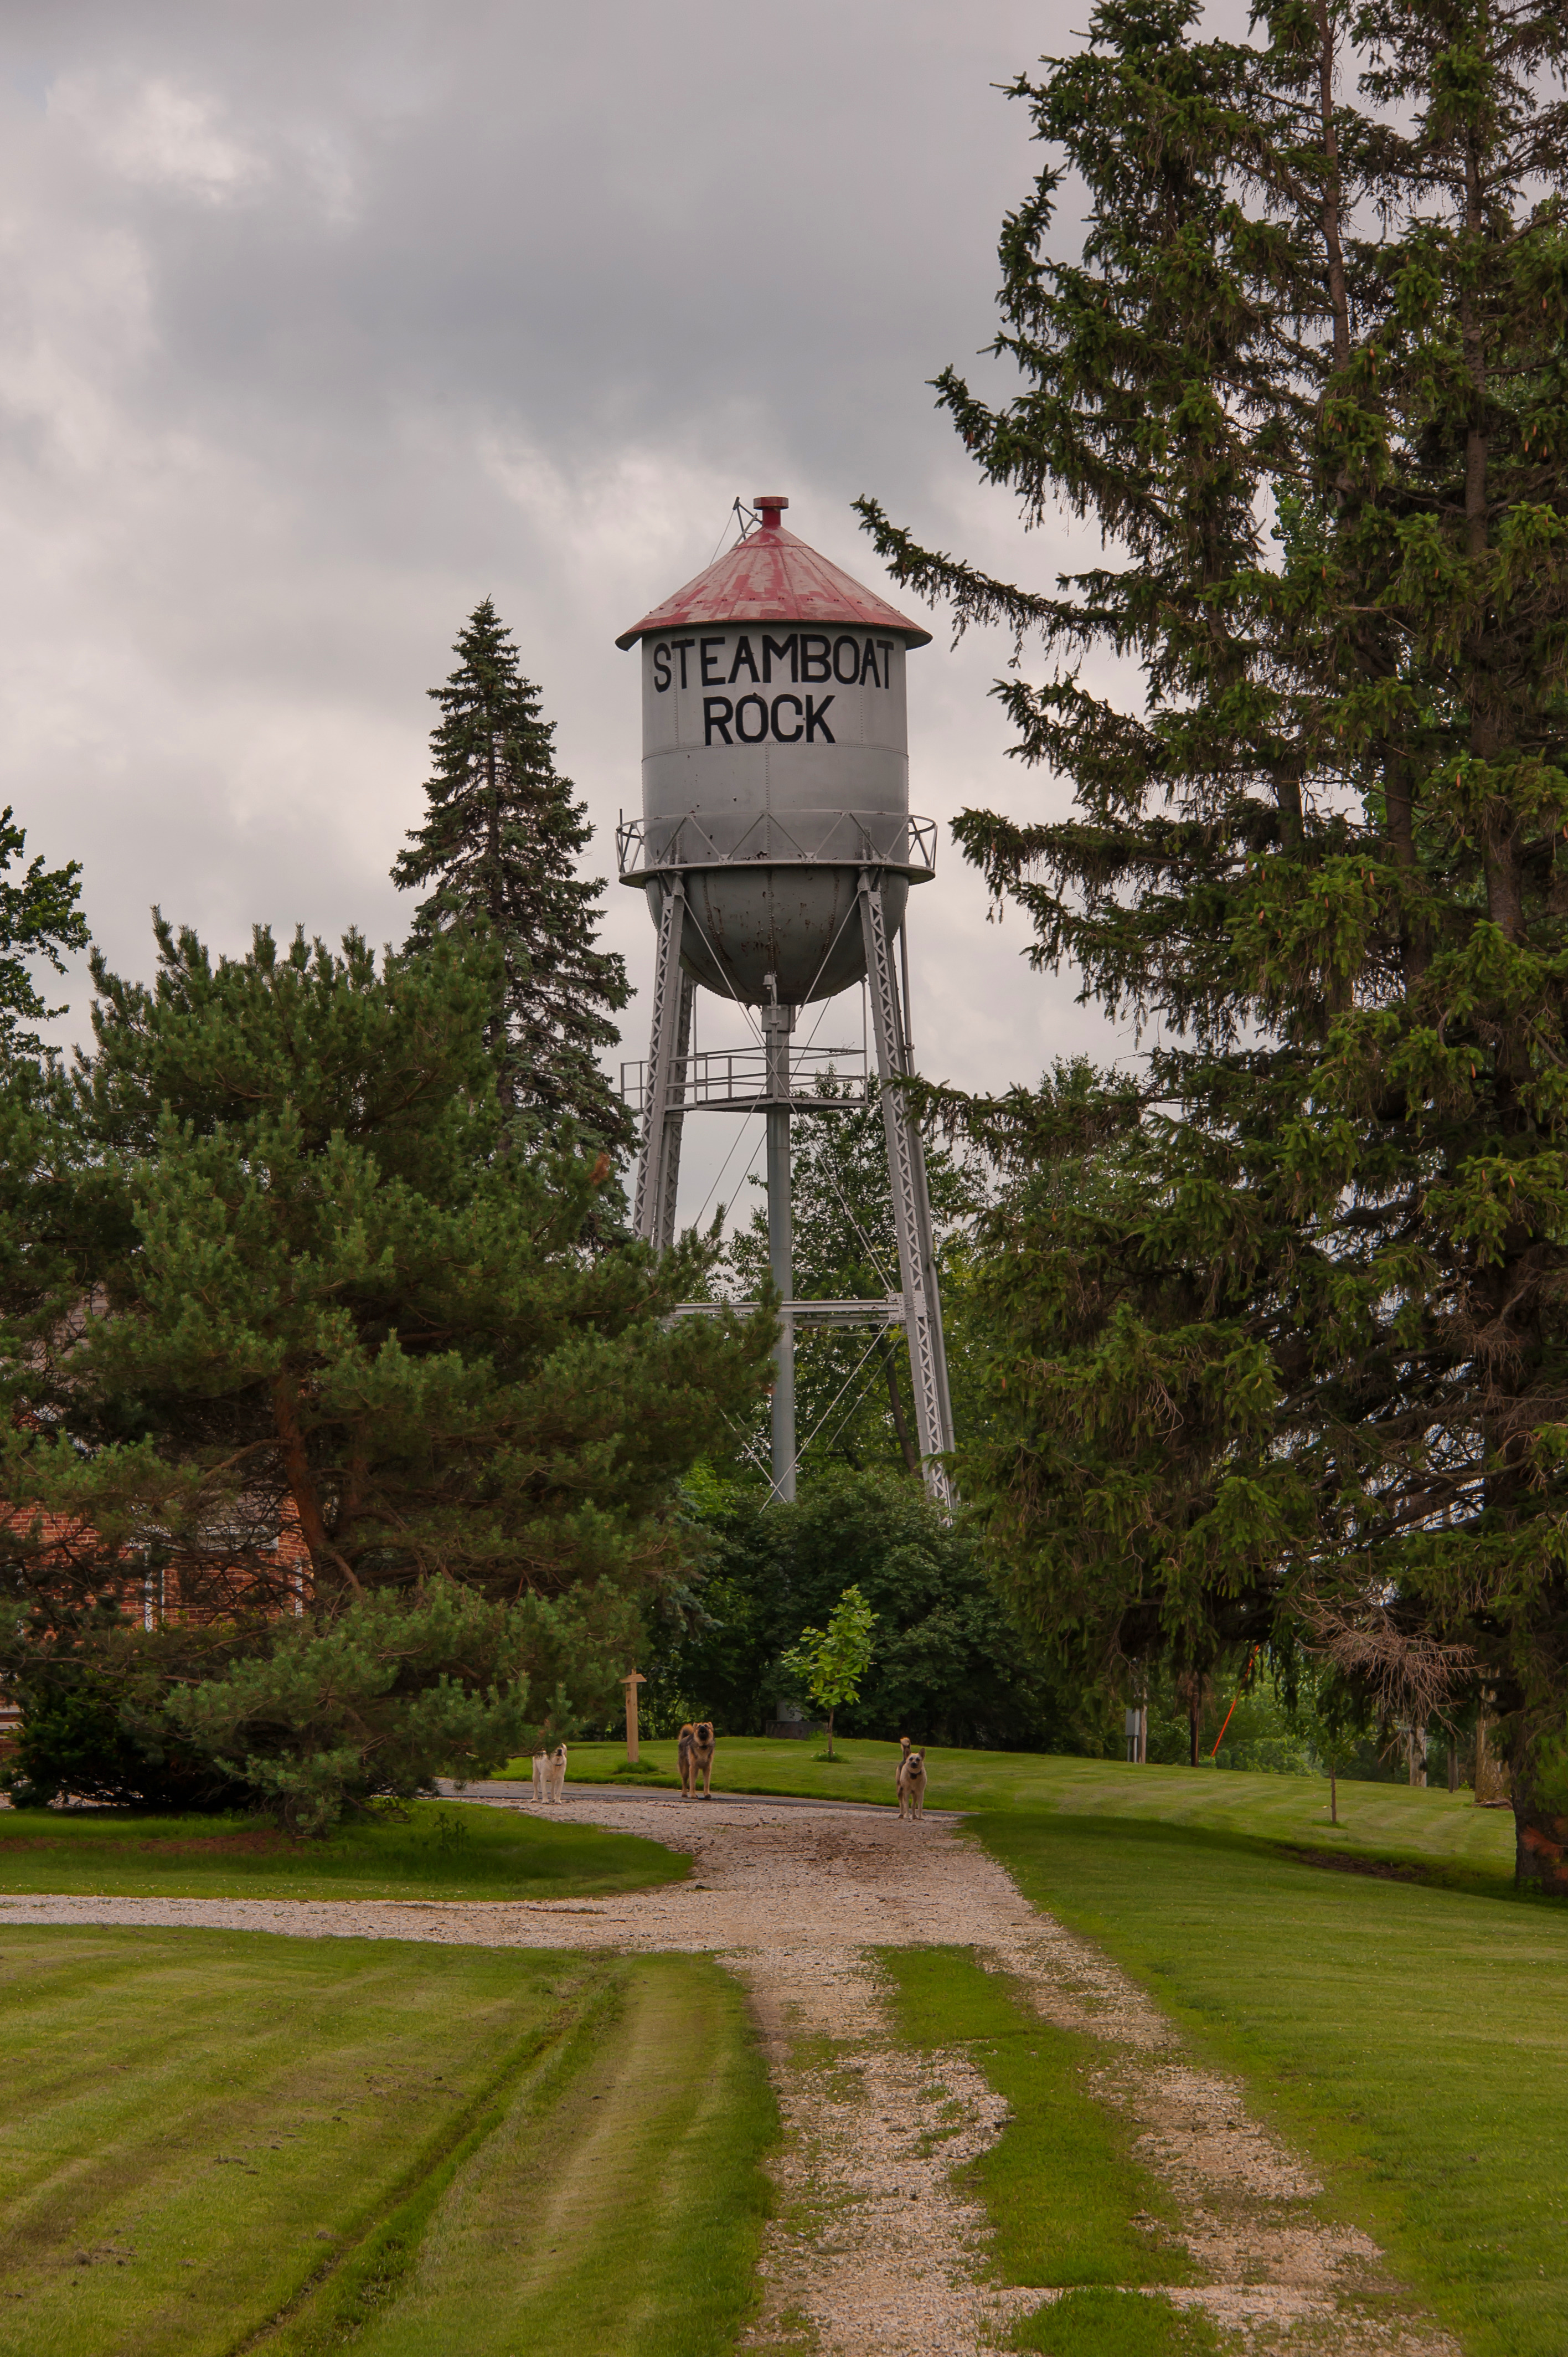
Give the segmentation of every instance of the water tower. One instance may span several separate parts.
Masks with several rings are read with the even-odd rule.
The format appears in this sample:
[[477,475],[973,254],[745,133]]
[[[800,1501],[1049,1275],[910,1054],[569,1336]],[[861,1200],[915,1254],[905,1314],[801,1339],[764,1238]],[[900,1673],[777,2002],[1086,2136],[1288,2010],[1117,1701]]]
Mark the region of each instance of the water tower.
[[[783,496],[759,495],[736,547],[618,639],[642,648],[644,813],[618,831],[621,881],[645,891],[658,932],[650,1052],[634,1090],[644,1121],[634,1210],[637,1235],[666,1247],[672,1243],[682,1122],[704,1109],[766,1114],[770,1268],[783,1302],[771,1411],[774,1494],[795,1495],[794,1332],[798,1321],[904,1326],[908,1339],[918,1437],[929,1489],[948,1494],[939,1458],[954,1443],[921,1136],[895,1080],[910,1070],[907,952],[897,972],[909,890],[934,874],[936,825],[908,813],[906,654],[932,636],[782,528]],[[789,1165],[791,1117],[830,1118],[858,1102],[808,1087],[811,1058],[790,1045],[800,1010],[854,986],[865,980],[898,1245],[900,1293],[875,1301],[797,1301],[793,1295]],[[754,1051],[693,1052],[692,1011],[699,985],[746,1009],[757,1042]]]

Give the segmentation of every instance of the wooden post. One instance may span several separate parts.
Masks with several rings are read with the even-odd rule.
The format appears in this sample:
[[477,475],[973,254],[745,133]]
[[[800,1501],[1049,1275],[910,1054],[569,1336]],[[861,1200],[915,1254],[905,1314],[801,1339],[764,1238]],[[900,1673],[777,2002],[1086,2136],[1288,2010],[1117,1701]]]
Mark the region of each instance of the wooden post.
[[628,1764],[639,1764],[639,1712],[638,1687],[646,1681],[641,1674],[635,1670],[621,1681],[626,1691],[626,1725],[627,1756]]
[[1484,1690],[1481,1695],[1477,1722],[1473,1799],[1474,1805],[1485,1806],[1489,1797],[1490,1777],[1488,1757],[1487,1712],[1492,1699],[1491,1690]]

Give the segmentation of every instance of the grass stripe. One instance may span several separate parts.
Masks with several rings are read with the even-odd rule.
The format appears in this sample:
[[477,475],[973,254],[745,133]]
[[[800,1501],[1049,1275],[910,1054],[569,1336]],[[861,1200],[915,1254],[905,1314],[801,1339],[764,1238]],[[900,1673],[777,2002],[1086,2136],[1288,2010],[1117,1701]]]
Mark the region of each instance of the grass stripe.
[[883,1952],[880,1960],[893,1986],[893,2018],[901,2040],[929,2051],[960,2046],[1012,2114],[997,2143],[957,2173],[984,2207],[993,2230],[992,2255],[998,2281],[1016,2285],[1063,2286],[1187,2283],[1193,2278],[1188,2255],[1168,2237],[1141,2232],[1132,2222],[1139,2212],[1175,2231],[1176,2209],[1157,2179],[1133,2159],[1132,2125],[1095,2099],[1084,2083],[1104,2055],[1092,2040],[1045,2022],[1006,1975],[983,1968],[972,1949],[944,1948]]
[[771,2193],[762,2158],[777,2127],[773,2101],[738,1986],[709,1958],[615,1960],[381,1943],[281,1941],[258,1935],[16,1927],[0,1948],[0,2021],[7,2039],[7,2136],[0,2144],[8,2261],[0,2302],[0,2357],[308,2357],[324,2350],[532,2357],[722,2357],[752,2309],[758,2239]]
[[446,2149],[424,2156],[395,2191],[392,2208],[340,2261],[328,2266],[283,2314],[235,2343],[234,2357],[263,2349],[269,2357],[316,2357],[316,2352],[349,2346],[379,2321],[404,2289],[420,2258],[422,2239],[461,2169],[502,2130],[513,2144],[523,2123],[538,2126],[616,2020],[623,1996],[626,1969],[611,1966],[598,1974],[581,2012],[560,2035],[532,2044],[517,2067],[499,2076],[481,2104],[455,2124]]
[[[1096,2100],[1087,2081],[1104,2055],[1094,2040],[1044,2021],[1009,1975],[983,1968],[972,1950],[947,1947],[882,1952],[880,1961],[893,1986],[893,2020],[900,2040],[934,2056],[957,2046],[1008,2105],[1010,2116],[997,2142],[955,2171],[955,2180],[981,2202],[990,2224],[990,2261],[995,2281],[1009,2285],[1068,2289],[1066,2298],[1043,2306],[1017,2327],[1014,2346],[1069,2357],[1197,2357],[1219,2346],[1207,2319],[1129,2287],[1192,2281],[1190,2255],[1174,2238],[1176,2209],[1163,2183],[1133,2158],[1134,2130],[1121,2115]],[[1155,2231],[1139,2229],[1141,2214]]]
[[353,2344],[360,2357],[445,2357],[456,2345],[471,2357],[576,2357],[600,2351],[626,2357],[721,2357],[753,2306],[755,2258],[769,2196],[761,2155],[776,2131],[774,2103],[733,1981],[707,1959],[672,1956],[640,1959],[619,1982],[614,2016],[595,2029],[591,2055],[560,2085],[547,2112],[524,2103],[460,2169],[433,2219],[402,2297]]
[[0,1944],[0,2030],[6,2050],[6,2135],[0,2142],[0,2357],[225,2357],[357,2247],[474,2128],[531,2052],[566,2027],[605,1971],[569,1957],[371,1943],[286,1941],[243,1934],[11,1926]]

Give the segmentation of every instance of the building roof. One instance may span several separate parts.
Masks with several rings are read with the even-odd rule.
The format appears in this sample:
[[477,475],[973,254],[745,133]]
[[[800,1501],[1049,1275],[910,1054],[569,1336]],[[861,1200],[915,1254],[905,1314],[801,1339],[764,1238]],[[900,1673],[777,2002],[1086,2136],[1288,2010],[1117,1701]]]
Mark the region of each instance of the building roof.
[[804,622],[897,631],[910,647],[929,643],[932,632],[902,614],[781,526],[779,513],[789,502],[780,495],[756,495],[762,525],[616,640],[618,647],[628,650],[645,635],[710,624]]

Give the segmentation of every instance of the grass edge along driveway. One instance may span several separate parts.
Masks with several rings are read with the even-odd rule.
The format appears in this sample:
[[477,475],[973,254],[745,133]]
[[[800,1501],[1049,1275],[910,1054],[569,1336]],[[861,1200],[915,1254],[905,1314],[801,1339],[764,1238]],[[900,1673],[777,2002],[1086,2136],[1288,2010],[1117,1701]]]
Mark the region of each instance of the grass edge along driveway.
[[[258,2342],[270,2357],[317,2357],[341,2347],[353,2326],[356,2357],[587,2357],[591,2351],[631,2357],[722,2357],[756,2305],[756,2259],[771,2192],[759,2160],[777,2132],[777,2109],[737,1985],[708,1958],[656,1954],[620,1968],[610,2001],[579,2024],[558,2069],[511,2108],[497,2133],[462,2160],[412,2251],[390,2234],[391,2270],[374,2254],[336,2302],[321,2303],[303,2327]],[[388,2303],[382,2285],[390,2272],[396,2296]]]
[[1253,2107],[1324,2173],[1327,2212],[1362,2224],[1386,2251],[1391,2266],[1474,2357],[1561,2357],[1568,2348],[1568,1910],[1319,1870],[1224,1833],[1138,1820],[1006,1811],[974,1818],[970,1824],[1032,1901],[1108,1951],[1187,2029],[1200,2055],[1243,2078]]
[[[1514,1846],[1511,1812],[1476,1808],[1472,1795],[1391,1783],[1342,1782],[1338,1787],[1340,1824],[1331,1825],[1326,1779],[1179,1766],[1138,1766],[1072,1756],[928,1749],[928,1805],[933,1809],[1131,1816],[1230,1832],[1276,1848],[1387,1863],[1451,1885],[1505,1894],[1512,1890]],[[808,1741],[720,1737],[714,1768],[715,1791],[894,1804],[897,1744],[837,1738],[832,1763]],[[568,1788],[679,1789],[673,1742],[644,1743],[639,1769],[628,1770],[623,1744],[607,1742],[573,1747]],[[511,1762],[506,1773],[528,1783],[529,1762]]]
[[[613,2347],[639,2357],[721,2357],[753,2302],[755,2255],[769,2194],[761,2158],[776,2130],[774,2105],[738,1987],[703,1956],[591,1961],[561,1953],[384,1943],[283,1941],[258,1934],[13,1927],[0,1942],[0,1996],[9,2051],[7,2136],[0,2148],[5,2242],[0,2353],[21,2357],[231,2357],[255,2349],[292,2357],[328,2348],[527,2351],[529,2357],[581,2357],[596,2344],[595,2300],[619,2302]],[[552,2186],[575,2190],[570,2266],[561,2255]],[[439,2261],[459,2248],[461,2285]]]
[[141,1816],[108,1810],[0,1812],[0,1893],[326,1900],[525,1901],[610,1895],[682,1879],[690,1873],[690,1859],[642,1837],[448,1800],[413,1803],[408,1810],[346,1822],[322,1839],[295,1840],[274,1826],[242,1816]]
[[1131,2124],[1083,2089],[1080,2077],[1101,2061],[1093,2040],[1045,2021],[1006,1974],[983,1968],[972,1950],[935,1947],[879,1951],[877,1960],[890,1984],[892,2024],[903,2042],[934,2055],[958,2046],[1010,2109],[999,2140],[957,2172],[960,2184],[983,2205],[990,2225],[990,2272],[1002,2284],[1059,2288],[1064,2297],[1017,2320],[1012,2346],[1059,2357],[1200,2357],[1223,2346],[1205,2316],[1176,2308],[1152,2287],[1193,2281],[1191,2258],[1175,2237],[1176,2211],[1164,2185],[1135,2158]]

